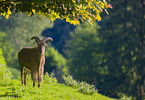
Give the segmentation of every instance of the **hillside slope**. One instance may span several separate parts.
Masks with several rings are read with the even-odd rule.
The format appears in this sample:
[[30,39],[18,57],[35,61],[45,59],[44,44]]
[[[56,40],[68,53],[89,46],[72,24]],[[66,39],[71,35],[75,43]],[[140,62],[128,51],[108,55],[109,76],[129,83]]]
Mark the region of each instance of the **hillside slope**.
[[[64,84],[62,84],[58,83],[56,79],[53,74],[49,75],[48,74],[48,73],[44,75],[44,81],[40,88],[36,87],[33,87],[32,84],[33,84],[29,75],[27,77],[27,86],[22,86],[20,79],[11,79],[12,75],[8,68],[7,67],[4,57],[3,58],[2,53],[0,49],[0,100],[2,99],[5,100],[17,100],[15,99],[22,100],[63,100],[61,99],[66,100],[115,100],[110,98],[109,98],[97,93],[98,92],[94,90],[93,94],[91,94],[87,95],[80,92],[76,84],[78,83],[70,77],[71,78],[66,78],[68,84],[69,83],[75,82],[74,83],[75,88],[70,87]],[[85,89],[91,85],[85,84],[85,85],[81,85],[81,88]],[[88,90],[90,91],[90,87]],[[16,72],[18,71],[14,71]],[[14,73],[16,74],[18,73]],[[37,86],[37,83],[36,84]]]
[[4,99],[7,100],[11,99],[11,100],[15,99],[24,100],[42,100],[73,100],[115,100],[110,98],[109,98],[98,93],[97,92],[91,95],[87,95],[79,92],[78,89],[75,89],[70,87],[63,84],[62,84],[51,82],[48,83],[44,82],[43,83],[41,86],[41,88],[35,87],[35,89],[32,85],[32,81],[28,80],[28,82],[27,86],[22,86],[20,80],[13,79],[10,85],[0,85],[0,99]]

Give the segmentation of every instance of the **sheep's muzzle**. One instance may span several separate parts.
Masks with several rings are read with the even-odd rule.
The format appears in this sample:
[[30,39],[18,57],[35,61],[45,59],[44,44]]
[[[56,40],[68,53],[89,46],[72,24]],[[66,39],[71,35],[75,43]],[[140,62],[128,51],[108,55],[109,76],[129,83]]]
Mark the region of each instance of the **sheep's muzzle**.
[[43,52],[41,51],[39,52],[40,56],[43,56]]

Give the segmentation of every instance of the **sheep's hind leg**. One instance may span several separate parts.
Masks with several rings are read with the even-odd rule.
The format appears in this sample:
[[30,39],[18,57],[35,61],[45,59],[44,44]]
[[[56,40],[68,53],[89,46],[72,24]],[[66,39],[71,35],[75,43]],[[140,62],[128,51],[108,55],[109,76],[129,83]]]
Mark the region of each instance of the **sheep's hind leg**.
[[30,71],[32,71],[30,69],[26,68],[24,75],[24,85],[27,85],[27,76]]
[[24,78],[23,80],[24,74],[24,66],[21,66],[20,64],[21,76],[21,81],[24,86]]
[[38,87],[40,87],[41,79],[41,74],[39,72],[38,79]]

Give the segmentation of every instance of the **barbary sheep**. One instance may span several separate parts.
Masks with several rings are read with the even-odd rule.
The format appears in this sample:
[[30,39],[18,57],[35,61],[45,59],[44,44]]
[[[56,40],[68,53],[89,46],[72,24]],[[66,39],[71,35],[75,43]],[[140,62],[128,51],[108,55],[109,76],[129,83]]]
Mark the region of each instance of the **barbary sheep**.
[[[21,72],[21,80],[23,85],[26,85],[27,84],[26,81],[27,76],[30,71],[31,71],[31,76],[33,81],[33,85],[35,88],[35,83],[38,77],[38,87],[40,87],[40,83],[42,83],[43,79],[43,75],[45,60],[45,47],[50,40],[51,40],[52,43],[53,39],[50,37],[46,37],[45,39],[41,40],[42,39],[36,36],[33,36],[31,39],[32,41],[34,38],[38,46],[33,48],[31,47],[26,47],[20,50],[20,52],[18,54],[18,59]],[[26,68],[25,73],[24,71],[24,67]],[[24,76],[24,80],[23,78]]]

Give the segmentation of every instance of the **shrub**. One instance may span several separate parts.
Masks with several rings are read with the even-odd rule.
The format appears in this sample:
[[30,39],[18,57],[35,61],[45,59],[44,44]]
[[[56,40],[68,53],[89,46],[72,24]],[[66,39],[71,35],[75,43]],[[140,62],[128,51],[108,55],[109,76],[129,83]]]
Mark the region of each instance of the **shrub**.
[[131,100],[133,98],[124,96],[119,100]]
[[81,82],[79,86],[79,91],[85,94],[91,94],[95,93],[95,89],[94,85],[91,85],[86,82]]
[[3,57],[1,49],[0,50],[0,84],[2,85],[6,85],[11,83],[12,74],[8,68],[7,67],[4,57]]
[[53,73],[50,74],[50,75],[46,72],[44,76],[44,83],[49,83],[54,84],[52,83],[57,83],[57,79],[55,78]]
[[67,76],[69,77],[64,77],[65,83],[69,86],[74,88],[78,88],[79,86],[78,82],[75,80],[73,80],[72,76]]
[[88,84],[87,82],[82,82],[84,81],[80,82],[79,82],[73,79],[72,76],[67,76],[69,77],[64,77],[64,80],[67,85],[74,88],[78,88],[81,93],[88,94],[92,94],[98,91],[95,90],[95,86],[93,85]]

